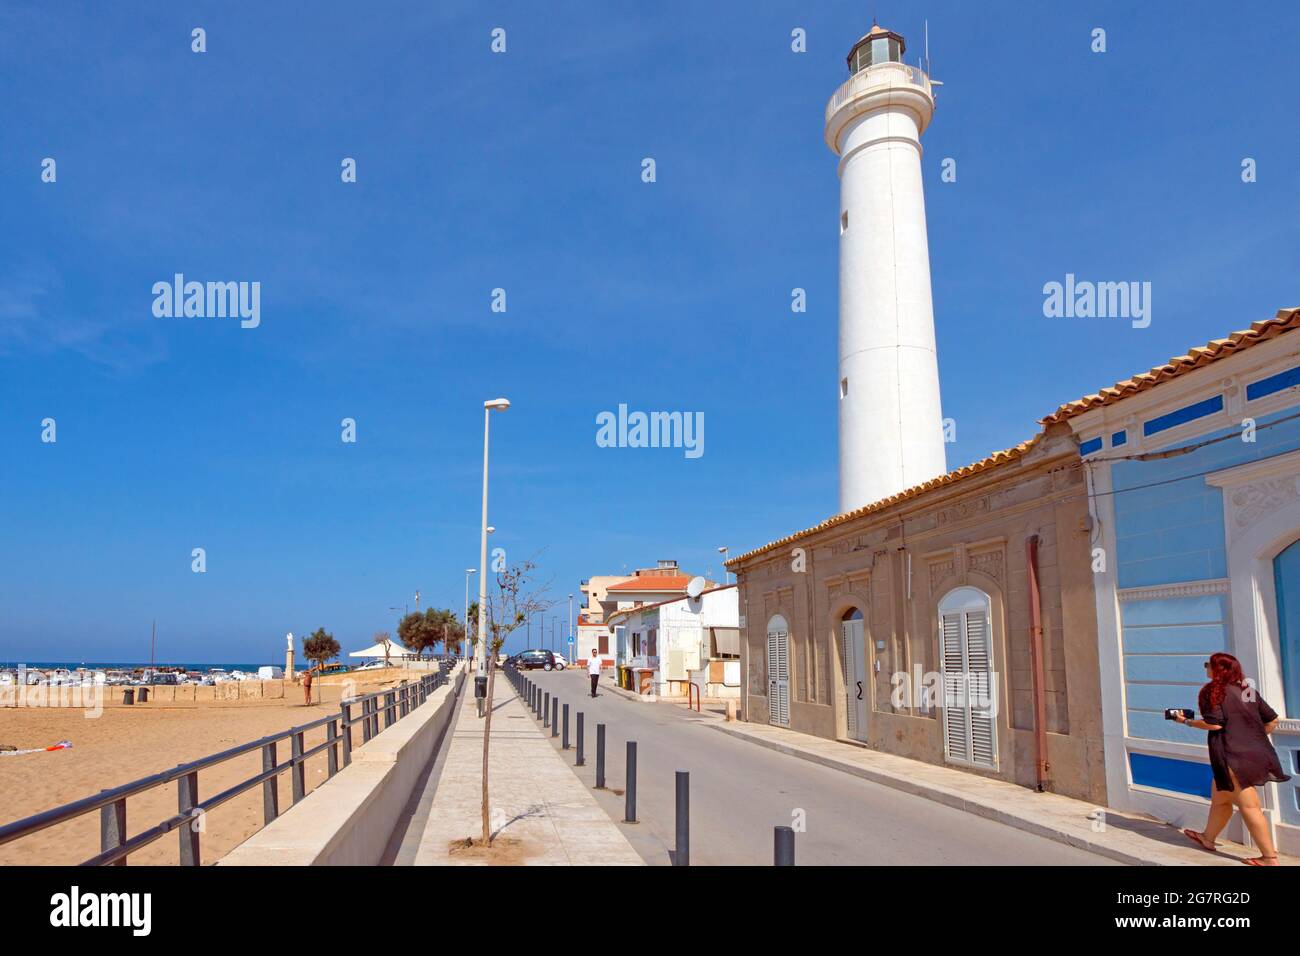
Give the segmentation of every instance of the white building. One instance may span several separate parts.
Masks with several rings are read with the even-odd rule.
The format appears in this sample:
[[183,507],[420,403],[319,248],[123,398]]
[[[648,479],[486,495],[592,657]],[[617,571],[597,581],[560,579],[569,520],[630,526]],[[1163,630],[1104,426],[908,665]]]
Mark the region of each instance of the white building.
[[680,596],[611,614],[609,625],[615,632],[618,646],[625,654],[623,663],[633,671],[632,687],[642,693],[665,697],[686,697],[689,683],[698,684],[704,697],[739,697],[741,690],[738,593],[736,585],[726,585],[702,591],[698,597]]
[[594,648],[607,668],[626,663],[627,653],[617,644],[617,636],[608,623],[614,613],[679,597],[685,594],[692,576],[682,572],[676,560],[659,560],[655,566],[635,569],[630,575],[614,576],[597,576],[583,580],[580,588],[586,600],[579,614],[574,657],[584,667]]

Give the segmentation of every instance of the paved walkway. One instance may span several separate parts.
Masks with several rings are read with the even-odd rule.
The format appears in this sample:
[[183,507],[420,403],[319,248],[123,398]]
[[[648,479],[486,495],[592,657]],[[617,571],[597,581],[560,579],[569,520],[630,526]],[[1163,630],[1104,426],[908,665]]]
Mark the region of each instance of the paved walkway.
[[[1176,828],[1143,814],[1105,808],[1103,819],[1090,819],[1100,808],[1086,802],[1056,794],[1041,794],[1011,783],[875,751],[846,742],[830,740],[765,724],[709,721],[713,728],[768,748],[944,804],[1125,863],[1144,865],[1240,865],[1240,858],[1258,855],[1258,851],[1219,837],[1219,851],[1213,854],[1199,850]],[[1283,855],[1282,865],[1300,865],[1300,859]]]
[[473,691],[473,674],[469,675],[429,813],[414,859],[415,865],[643,865],[643,861],[556,749],[520,700],[503,672],[495,674],[489,780],[495,851],[486,856],[472,850],[453,849],[453,844],[468,837],[478,838],[481,826],[481,779],[484,720],[478,719]]

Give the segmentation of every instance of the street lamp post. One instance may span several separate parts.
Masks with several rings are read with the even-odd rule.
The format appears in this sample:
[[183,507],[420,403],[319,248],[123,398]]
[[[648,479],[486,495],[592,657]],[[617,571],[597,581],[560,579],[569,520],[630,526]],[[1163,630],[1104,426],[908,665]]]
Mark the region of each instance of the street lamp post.
[[462,642],[462,658],[468,658],[468,651],[464,644],[468,641],[468,622],[469,600],[469,576],[477,572],[476,568],[466,569],[465,594],[464,638]]
[[728,549],[725,545],[717,549],[722,557],[724,572],[724,584],[730,583],[729,580],[729,572],[726,567],[726,564]]
[[484,432],[483,475],[480,568],[483,569],[479,580],[478,643],[477,664],[480,675],[486,670],[488,637],[486,619],[487,579],[488,499],[489,436],[490,415],[492,411],[503,411],[509,408],[510,404],[504,397],[484,402]]

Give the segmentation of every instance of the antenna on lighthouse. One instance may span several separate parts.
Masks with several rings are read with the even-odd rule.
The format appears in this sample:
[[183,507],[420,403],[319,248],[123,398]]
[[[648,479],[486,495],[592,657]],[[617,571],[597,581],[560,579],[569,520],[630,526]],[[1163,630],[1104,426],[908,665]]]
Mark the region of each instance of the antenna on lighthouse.
[[933,78],[932,66],[929,54],[928,39],[928,19],[925,22],[924,52],[925,62],[924,71],[930,81],[932,87],[940,87],[944,85],[942,81],[939,81]]

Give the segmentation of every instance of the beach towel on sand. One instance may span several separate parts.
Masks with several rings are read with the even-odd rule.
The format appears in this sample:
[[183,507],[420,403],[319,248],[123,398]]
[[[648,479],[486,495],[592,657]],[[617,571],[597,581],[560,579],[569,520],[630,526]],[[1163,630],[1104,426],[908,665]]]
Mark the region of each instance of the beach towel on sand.
[[12,750],[0,750],[0,757],[14,756],[45,752],[49,752],[66,749],[70,749],[72,745],[71,741],[65,740],[50,746],[41,748],[22,749]]

